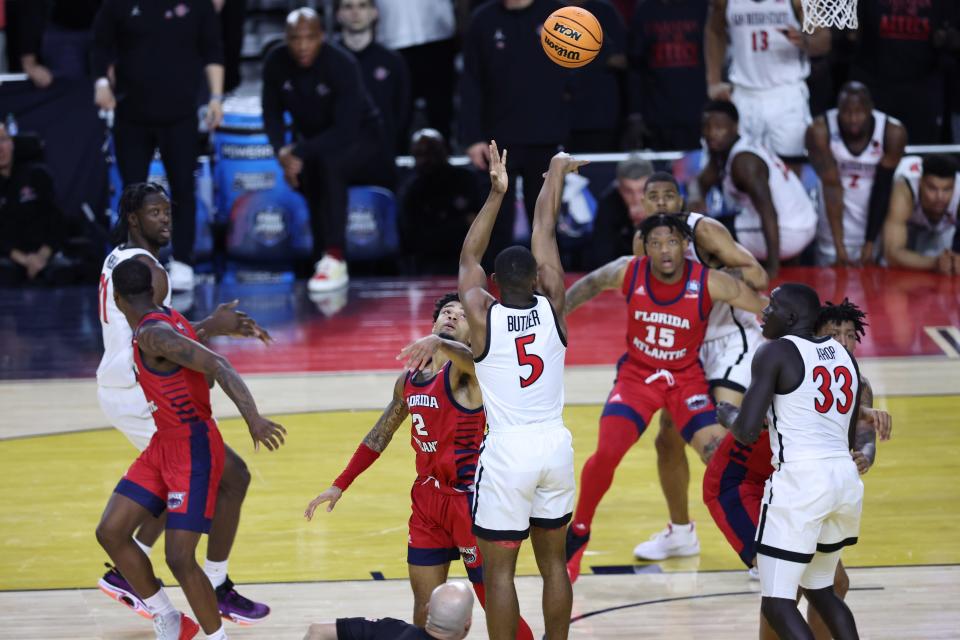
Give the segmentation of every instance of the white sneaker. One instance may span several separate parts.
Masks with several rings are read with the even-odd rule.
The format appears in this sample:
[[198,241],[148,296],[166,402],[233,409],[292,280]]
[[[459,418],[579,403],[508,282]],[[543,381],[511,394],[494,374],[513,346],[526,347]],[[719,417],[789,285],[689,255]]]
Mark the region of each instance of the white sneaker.
[[349,281],[346,262],[332,257],[328,255],[324,255],[321,260],[316,263],[315,268],[315,273],[312,278],[308,281],[308,291],[318,293],[327,292],[346,287]]
[[195,282],[194,277],[194,269],[189,265],[180,261],[171,260],[167,268],[171,290],[175,292],[191,291],[194,287]]
[[748,571],[748,576],[751,581],[759,581],[760,579],[759,572],[757,567],[751,567]]
[[637,560],[664,560],[670,557],[684,557],[698,555],[700,551],[700,544],[697,537],[694,524],[684,525],[674,525],[670,523],[667,528],[654,535],[647,541],[635,546],[634,555]]

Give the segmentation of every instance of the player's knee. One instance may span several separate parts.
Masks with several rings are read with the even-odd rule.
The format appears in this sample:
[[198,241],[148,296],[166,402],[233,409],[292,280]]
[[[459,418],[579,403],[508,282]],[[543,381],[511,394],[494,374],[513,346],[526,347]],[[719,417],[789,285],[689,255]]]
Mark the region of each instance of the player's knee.
[[109,522],[105,521],[101,521],[97,526],[95,532],[96,538],[101,547],[108,551],[116,547],[122,541],[123,533],[116,528],[111,526]]
[[244,460],[235,454],[231,455],[227,453],[224,473],[221,479],[221,483],[220,490],[232,495],[238,496],[242,498],[245,494],[251,482],[251,474]]
[[685,458],[685,444],[682,439],[678,436],[671,422],[664,424],[662,421],[661,426],[655,439],[655,448],[659,458],[676,459]]
[[795,602],[783,598],[763,597],[761,601],[761,614],[769,621],[781,619],[785,614],[787,607],[796,607]]
[[199,567],[196,561],[195,554],[195,549],[190,548],[186,548],[182,545],[173,545],[167,544],[165,550],[166,561],[167,565],[178,581],[194,567]]

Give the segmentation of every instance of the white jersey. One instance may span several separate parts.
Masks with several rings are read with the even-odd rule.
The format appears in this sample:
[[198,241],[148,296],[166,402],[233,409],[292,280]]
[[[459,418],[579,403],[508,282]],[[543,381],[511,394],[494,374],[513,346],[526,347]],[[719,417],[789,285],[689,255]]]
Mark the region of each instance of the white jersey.
[[945,212],[937,224],[933,224],[924,213],[920,203],[919,191],[922,174],[922,158],[918,156],[906,156],[901,161],[894,174],[895,180],[901,178],[905,180],[912,193],[914,205],[911,216],[908,221],[908,248],[926,256],[935,256],[951,248],[957,224],[957,217],[960,210],[960,172],[956,173],[954,190]]
[[[884,137],[888,116],[880,111],[873,110],[874,126],[869,142],[859,154],[852,153],[842,138],[838,121],[838,108],[826,111],[825,118],[829,136],[831,153],[837,165],[843,192],[843,225],[844,243],[850,256],[858,256],[864,243],[868,221],[869,203],[877,166],[884,155]],[[832,255],[834,249],[833,236],[821,196],[820,219],[818,226],[818,243],[822,251]]]
[[[148,251],[140,248],[125,248],[125,245],[119,245],[105,259],[100,278],[98,307],[104,345],[104,353],[96,373],[98,386],[126,388],[137,385],[133,367],[132,331],[126,319],[117,307],[113,296],[114,292],[112,278],[113,269],[121,262],[138,255],[145,255],[156,260]],[[171,292],[169,288],[163,305],[169,306],[171,301]]]
[[[714,302],[709,316],[704,343],[738,333],[744,333],[746,328],[753,326],[760,330],[756,315],[742,309],[736,308],[724,302]],[[685,257],[696,262],[709,266],[701,257],[697,251],[695,241],[691,241],[688,245]],[[703,214],[690,212],[687,216],[686,221],[695,239],[696,235],[696,225],[705,217]]]
[[[756,144],[744,137],[740,137],[730,150],[724,172],[723,187],[724,195],[742,208],[736,223],[737,233],[762,231],[761,219],[748,194],[739,190],[734,184],[730,174],[733,161],[740,153],[751,153],[759,157],[767,166],[769,189],[781,232],[781,245],[784,244],[784,231],[801,230],[814,230],[817,223],[817,214],[809,196],[797,175],[786,166],[780,158],[774,155],[761,145]],[[755,252],[750,251],[759,258],[765,258]],[[781,258],[784,252],[781,246]]]
[[731,45],[731,62],[729,77],[732,84],[750,89],[768,89],[786,85],[803,83],[810,73],[810,64],[807,55],[788,40],[785,34],[788,26],[800,31],[801,25],[790,0],[728,0],[725,16]]
[[820,460],[832,458],[850,458],[849,432],[860,387],[859,373],[853,359],[840,343],[829,337],[810,339],[789,335],[783,338],[796,346],[804,366],[803,378],[798,387],[789,393],[775,395],[770,410],[770,441],[773,454],[772,462],[776,467],[779,463],[806,460]]
[[475,371],[482,392],[490,433],[502,428],[513,428],[527,426],[562,426],[562,411],[564,403],[563,379],[567,339],[561,334],[558,321],[548,299],[541,295],[534,295],[535,301],[530,307],[513,307],[495,302],[488,311],[486,351],[476,359]]

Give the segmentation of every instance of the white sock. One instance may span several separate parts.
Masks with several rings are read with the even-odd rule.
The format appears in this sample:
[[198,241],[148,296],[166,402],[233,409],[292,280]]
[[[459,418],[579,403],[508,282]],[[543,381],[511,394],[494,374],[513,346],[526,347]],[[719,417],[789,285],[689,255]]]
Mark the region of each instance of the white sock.
[[206,637],[209,640],[227,640],[228,636],[226,634],[225,629],[222,624],[218,630],[211,634],[207,634]]
[[137,546],[142,550],[145,555],[149,557],[152,551],[152,547],[145,544],[140,541],[135,537],[133,539]]
[[150,597],[144,599],[144,602],[149,612],[154,615],[165,615],[171,613],[178,613],[162,587],[157,593]]
[[675,530],[682,532],[692,532],[694,527],[693,521],[685,524],[678,524],[671,522],[671,527]]
[[226,581],[228,560],[225,560],[221,562],[216,562],[206,559],[204,565],[204,571],[211,583],[214,589],[218,588],[220,586]]

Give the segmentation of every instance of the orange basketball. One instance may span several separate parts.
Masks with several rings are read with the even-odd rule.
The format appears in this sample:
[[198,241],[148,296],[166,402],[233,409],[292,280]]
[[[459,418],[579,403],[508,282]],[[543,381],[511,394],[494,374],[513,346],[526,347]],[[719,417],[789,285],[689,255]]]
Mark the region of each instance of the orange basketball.
[[603,34],[599,23],[590,12],[576,6],[566,6],[552,13],[544,23],[541,35],[541,43],[548,57],[558,65],[569,68],[581,67],[592,61],[598,54],[602,46]]

